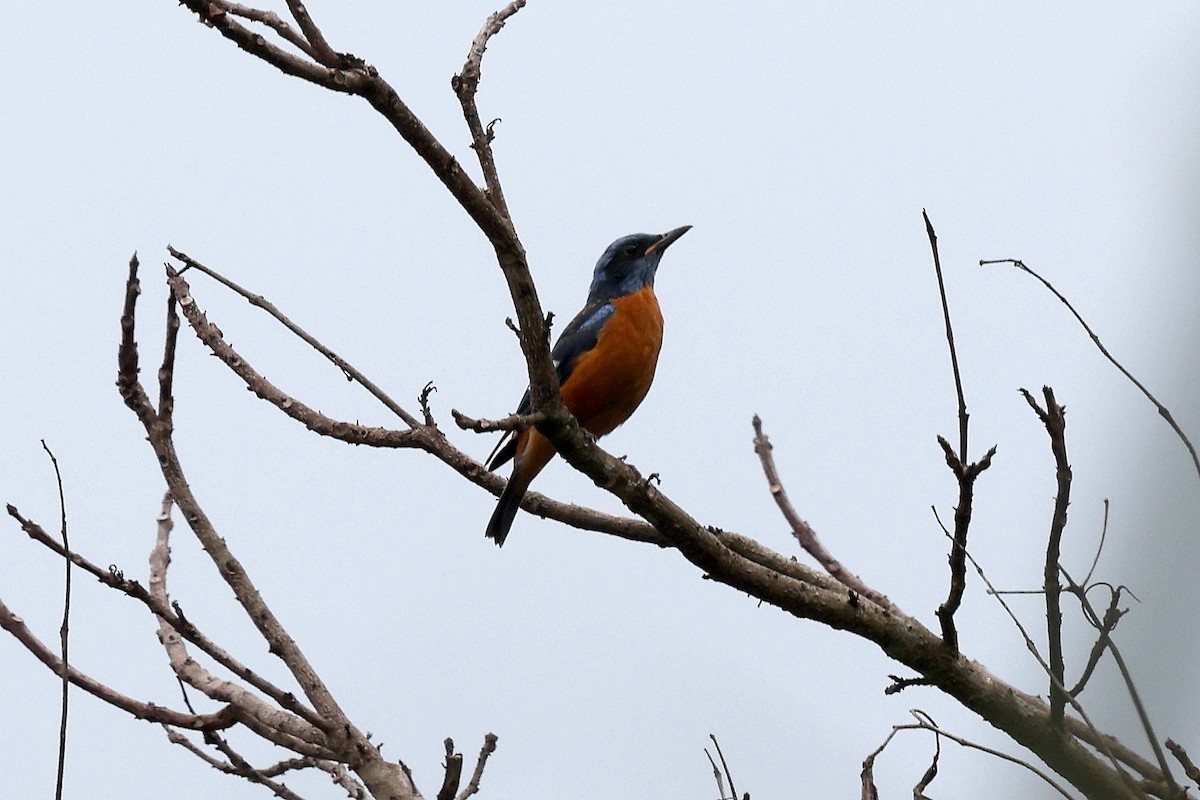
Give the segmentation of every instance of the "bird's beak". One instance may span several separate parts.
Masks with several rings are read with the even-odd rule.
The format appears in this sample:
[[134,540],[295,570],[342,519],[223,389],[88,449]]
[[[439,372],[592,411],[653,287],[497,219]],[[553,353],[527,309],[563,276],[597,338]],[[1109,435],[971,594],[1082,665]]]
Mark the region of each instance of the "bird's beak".
[[644,255],[649,255],[656,252],[664,250],[670,245],[691,229],[692,225],[685,225],[662,234],[660,238],[649,246]]

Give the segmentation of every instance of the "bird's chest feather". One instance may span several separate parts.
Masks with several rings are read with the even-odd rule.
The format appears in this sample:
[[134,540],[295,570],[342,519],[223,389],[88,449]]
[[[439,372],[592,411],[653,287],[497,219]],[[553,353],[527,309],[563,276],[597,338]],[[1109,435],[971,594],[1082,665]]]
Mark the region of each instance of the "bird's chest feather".
[[562,395],[567,406],[585,428],[596,435],[606,434],[625,421],[643,400],[652,384],[663,335],[663,319],[652,288],[646,287],[639,291],[611,301],[615,311],[605,324],[593,348],[579,357],[569,378],[562,388]]

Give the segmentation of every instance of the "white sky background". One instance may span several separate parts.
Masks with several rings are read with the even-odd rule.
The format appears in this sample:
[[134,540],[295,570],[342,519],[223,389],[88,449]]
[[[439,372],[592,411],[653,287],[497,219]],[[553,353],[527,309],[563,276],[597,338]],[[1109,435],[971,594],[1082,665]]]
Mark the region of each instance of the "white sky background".
[[[1052,384],[1068,408],[1068,443],[1076,479],[1064,558],[1081,575],[1092,559],[1106,496],[1113,509],[1098,578],[1129,585],[1140,598],[1118,633],[1160,731],[1200,750],[1196,672],[1200,491],[1185,452],[1150,405],[1106,363],[1063,308],[1029,277],[979,258],[1022,257],[1066,293],[1110,346],[1200,440],[1197,255],[1200,202],[1200,8],[1190,3],[965,10],[961,5],[826,7],[774,4],[562,3],[533,2],[491,44],[479,99],[484,118],[501,117],[495,154],[544,304],[562,325],[582,304],[594,260],[617,235],[695,225],[664,259],[657,286],[668,327],[657,381],[642,410],[604,445],[662,479],[662,489],[702,520],[797,552],[767,492],[750,443],[750,415],[761,413],[794,502],[846,564],[930,626],[946,590],[945,544],[928,508],[950,518],[956,490],[933,437],[957,434],[953,388],[921,208],[928,208],[940,238],[972,426],[972,458],[998,443],[996,463],[980,480],[971,549],[1003,588],[1038,586],[1054,481],[1046,435],[1016,390]],[[445,735],[472,759],[488,730],[500,735],[482,797],[715,798],[703,747],[718,734],[740,790],[754,797],[857,797],[860,762],[914,706],[968,738],[1004,745],[987,725],[928,688],[885,698],[888,673],[909,674],[867,642],[789,617],[703,579],[680,556],[520,515],[502,552],[482,538],[494,499],[418,452],[365,450],[317,438],[252,396],[184,330],[176,378],[178,448],[200,501],[356,722],[409,764],[427,797],[436,794]],[[174,3],[30,4],[0,30],[9,75],[0,90],[0,337],[4,376],[0,498],[56,530],[54,476],[38,442],[45,437],[62,465],[74,548],[143,579],[163,485],[140,427],[113,388],[123,277],[133,249],[144,261],[139,335],[147,382],[160,359],[164,251],[168,242],[261,293],[407,404],[432,379],[434,412],[455,441],[482,458],[494,442],[454,430],[449,408],[494,418],[512,410],[526,381],[502,278],[485,241],[415,155],[365,103],[291,80],[237,50]],[[314,3],[310,9],[333,45],[372,62],[462,162],[474,164],[450,81],[493,3]],[[73,693],[68,797],[266,797],[265,790],[216,774],[148,725]],[[281,387],[335,417],[398,425],[335,369],[228,292],[195,274],[194,296],[247,359]],[[152,623],[138,605],[77,574],[71,652],[76,666],[140,698],[181,705]],[[6,797],[48,797],[53,790],[58,682],[13,640],[0,637],[0,768]],[[182,524],[175,531],[171,592],[193,621],[261,671],[283,677]],[[63,568],[9,522],[0,524],[0,596],[48,642],[56,641]],[[1045,682],[1013,627],[973,577],[960,620],[964,652],[1025,689],[1045,693]],[[1051,797],[1018,769],[948,745],[934,797]],[[898,739],[876,767],[886,797],[908,796],[932,750],[926,736]],[[1146,750],[1109,665],[1083,698],[1099,722]],[[534,485],[552,496],[616,511],[618,503],[557,461]],[[1071,610],[1068,670],[1077,675],[1091,640]],[[1044,641],[1037,597],[1012,601]],[[306,796],[341,796],[317,777],[294,784]]]

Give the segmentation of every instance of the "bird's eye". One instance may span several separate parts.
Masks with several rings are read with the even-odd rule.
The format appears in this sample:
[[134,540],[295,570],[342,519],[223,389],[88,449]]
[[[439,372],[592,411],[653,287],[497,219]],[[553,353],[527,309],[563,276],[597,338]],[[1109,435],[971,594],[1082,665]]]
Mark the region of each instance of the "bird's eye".
[[640,254],[640,248],[635,244],[627,244],[623,249],[623,254],[629,258],[637,258]]

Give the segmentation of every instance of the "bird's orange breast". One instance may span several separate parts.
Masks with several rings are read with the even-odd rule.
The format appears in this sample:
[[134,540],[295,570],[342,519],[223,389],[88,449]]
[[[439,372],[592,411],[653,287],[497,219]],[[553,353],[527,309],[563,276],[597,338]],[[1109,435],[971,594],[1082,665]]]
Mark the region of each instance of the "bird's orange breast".
[[611,301],[616,310],[605,324],[593,348],[579,357],[570,375],[561,388],[562,397],[567,407],[586,430],[597,436],[605,435],[627,420],[645,397],[653,380],[663,335],[663,318],[653,291],[648,285],[639,291]]

